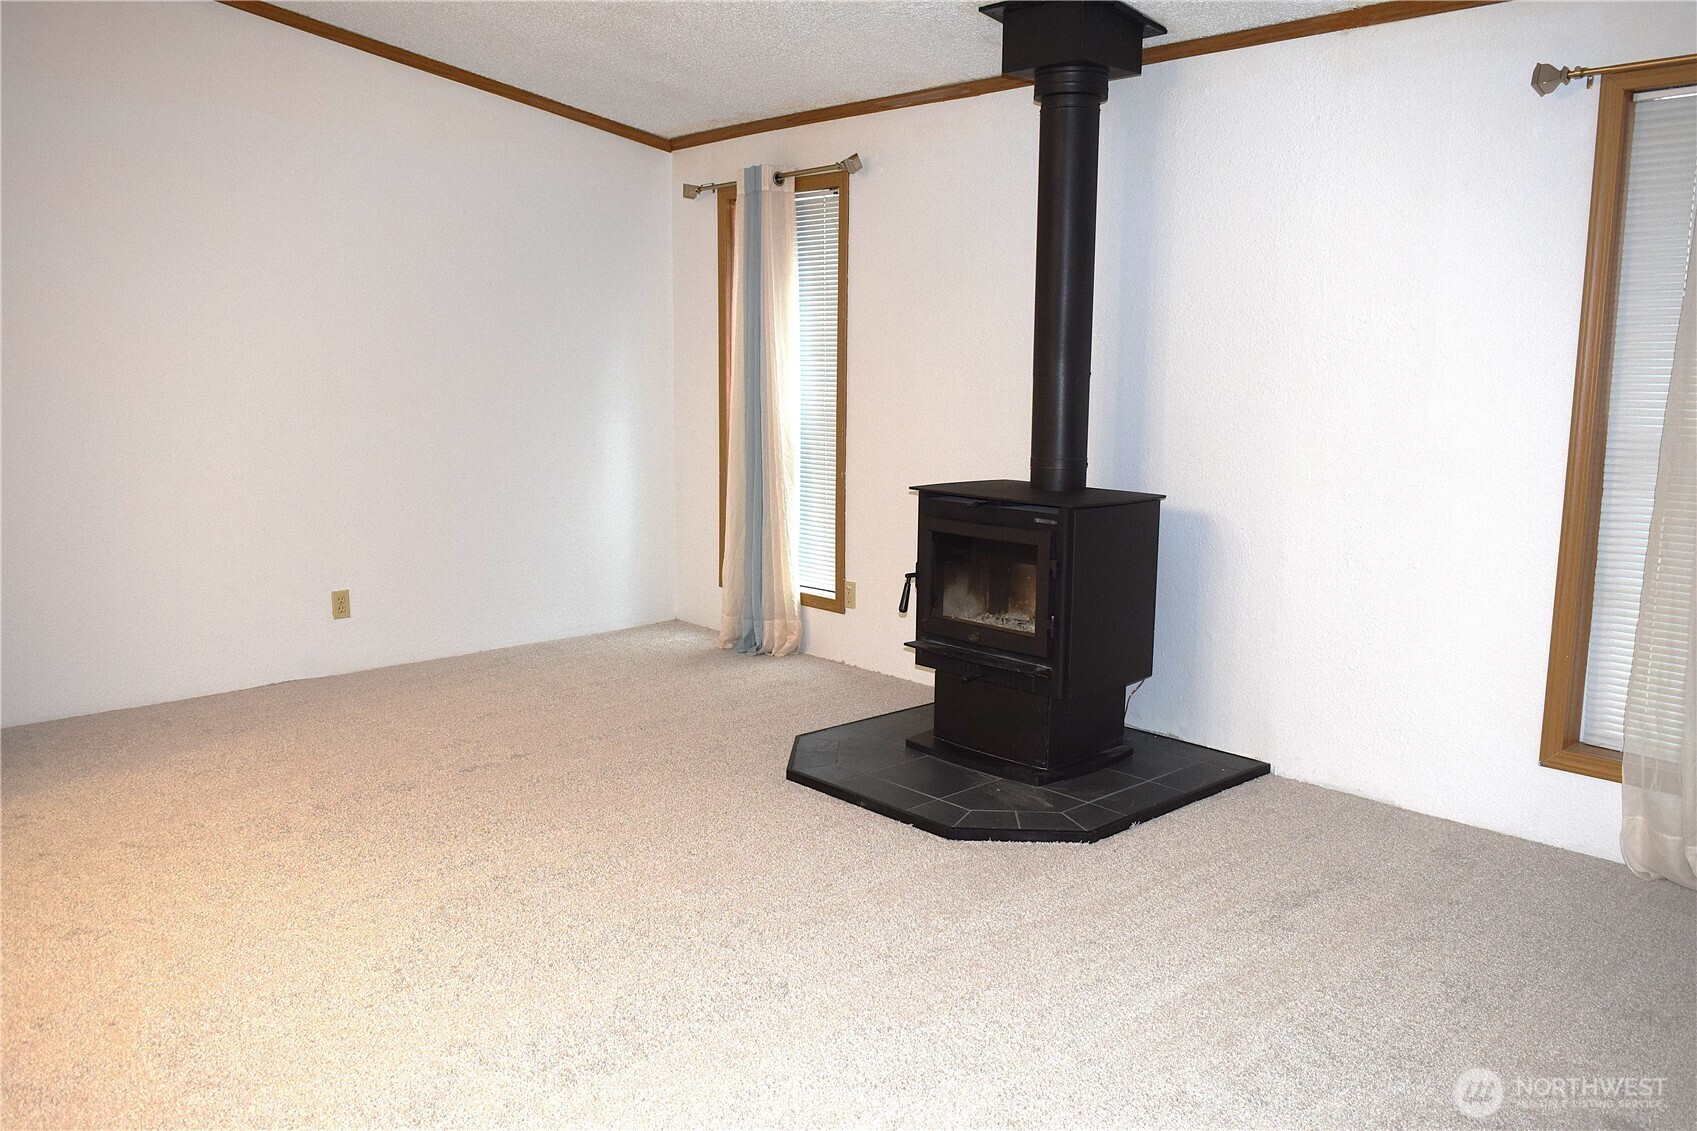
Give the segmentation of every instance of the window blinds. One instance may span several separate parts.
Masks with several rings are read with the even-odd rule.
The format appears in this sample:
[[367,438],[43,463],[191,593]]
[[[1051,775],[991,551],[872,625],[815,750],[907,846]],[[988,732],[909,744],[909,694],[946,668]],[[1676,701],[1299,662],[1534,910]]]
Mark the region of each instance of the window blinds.
[[[1662,431],[1679,318],[1684,295],[1697,196],[1697,87],[1638,95],[1634,109],[1623,222],[1597,554],[1581,739],[1596,746],[1620,750]],[[1683,702],[1664,706],[1683,711]]]
[[796,228],[800,291],[800,543],[798,573],[802,590],[831,598],[837,597],[838,473],[839,196],[834,188],[796,193]]

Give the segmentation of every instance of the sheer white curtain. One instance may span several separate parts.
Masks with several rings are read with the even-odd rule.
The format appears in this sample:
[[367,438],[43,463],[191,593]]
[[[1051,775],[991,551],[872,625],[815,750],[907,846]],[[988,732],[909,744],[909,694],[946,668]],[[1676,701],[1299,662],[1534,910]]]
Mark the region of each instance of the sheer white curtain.
[[799,289],[796,252],[794,179],[774,185],[775,166],[754,166],[744,170],[738,188],[734,226],[729,371],[726,524],[722,567],[723,603],[719,646],[749,653],[789,654],[797,650],[800,638],[799,587],[795,572],[799,549]]
[[1692,244],[1664,419],[1636,636],[1626,704],[1623,743],[1623,857],[1635,874],[1657,876],[1697,889],[1697,667],[1691,660],[1697,592],[1697,273],[1697,245]]

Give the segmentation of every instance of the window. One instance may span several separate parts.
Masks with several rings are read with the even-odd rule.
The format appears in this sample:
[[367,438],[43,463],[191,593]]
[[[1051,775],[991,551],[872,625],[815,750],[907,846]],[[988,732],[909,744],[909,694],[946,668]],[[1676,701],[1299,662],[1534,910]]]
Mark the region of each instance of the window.
[[1589,241],[1555,609],[1540,761],[1547,766],[1619,781],[1622,723],[1631,666],[1662,427],[1697,203],[1697,65],[1684,62],[1602,78]]
[[[803,605],[836,612],[844,612],[844,458],[848,173],[836,171],[796,179],[796,227],[800,300],[800,543],[797,571]],[[720,555],[723,559],[728,434],[729,326],[735,187],[728,187],[718,192],[719,351]]]

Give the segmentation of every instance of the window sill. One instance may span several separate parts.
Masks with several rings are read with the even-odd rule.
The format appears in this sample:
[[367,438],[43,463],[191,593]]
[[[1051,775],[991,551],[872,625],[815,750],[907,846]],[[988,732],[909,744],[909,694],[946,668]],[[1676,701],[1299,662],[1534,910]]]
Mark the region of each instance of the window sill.
[[1619,783],[1622,779],[1622,763],[1618,753],[1584,743],[1575,742],[1562,749],[1547,753],[1540,758],[1540,765],[1545,767]]
[[[845,603],[842,598],[830,598],[805,592],[800,596],[800,602],[802,606],[840,614],[846,611]],[[721,581],[719,588],[724,589]]]
[[803,592],[800,599],[802,606],[840,614],[845,613],[845,604],[842,596],[832,597],[827,597],[808,592]]

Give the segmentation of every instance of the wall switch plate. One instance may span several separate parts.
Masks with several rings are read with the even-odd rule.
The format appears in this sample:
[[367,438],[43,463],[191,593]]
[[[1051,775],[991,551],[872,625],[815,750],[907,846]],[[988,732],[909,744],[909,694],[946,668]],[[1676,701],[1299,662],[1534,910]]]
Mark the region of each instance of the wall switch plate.
[[845,607],[851,609],[855,607],[856,599],[856,584],[851,581],[845,583]]
[[333,619],[344,619],[351,617],[351,608],[349,590],[343,589],[332,592],[331,598]]

